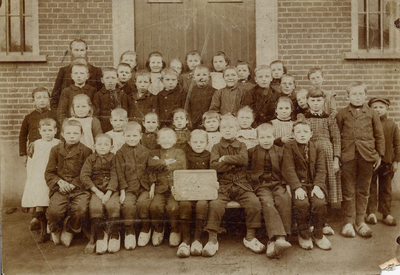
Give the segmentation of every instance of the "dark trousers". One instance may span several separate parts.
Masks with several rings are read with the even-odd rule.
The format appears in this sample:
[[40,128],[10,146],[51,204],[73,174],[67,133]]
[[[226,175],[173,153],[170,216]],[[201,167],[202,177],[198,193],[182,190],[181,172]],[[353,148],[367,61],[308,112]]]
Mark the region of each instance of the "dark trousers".
[[209,207],[209,201],[180,201],[179,203],[180,219],[185,220],[192,220],[193,207],[194,209],[195,207],[195,218],[198,219],[203,220],[207,220],[208,211]]
[[363,159],[357,151],[354,159],[350,161],[342,163],[342,186],[343,204],[342,204],[345,215],[345,224],[349,223],[354,224],[355,221],[358,225],[364,222],[364,216],[366,213],[373,168],[373,162],[369,162]]
[[221,233],[225,231],[225,229],[221,227],[221,221],[223,216],[225,212],[226,207],[229,201],[234,200],[238,202],[245,210],[246,216],[246,225],[248,229],[260,228],[261,224],[261,204],[259,200],[255,194],[251,191],[247,191],[236,185],[234,185],[224,193],[218,193],[218,198],[215,200],[209,202],[209,207],[208,220],[205,229],[206,231],[212,230]]
[[49,206],[46,213],[46,217],[49,223],[50,231],[54,233],[61,231],[63,227],[63,223],[66,214],[69,208],[70,220],[70,224],[76,224],[84,219],[86,215],[88,207],[90,196],[90,192],[75,189],[71,192],[67,194],[63,194],[57,191],[51,196]]
[[392,164],[388,163],[382,162],[380,167],[377,170],[373,172],[370,189],[370,194],[368,202],[367,211],[368,214],[375,213],[378,211],[382,213],[384,218],[391,213],[392,189],[392,179],[394,174],[392,170]]
[[90,217],[91,219],[96,218],[103,218],[104,211],[105,209],[109,218],[119,218],[120,216],[120,209],[119,196],[118,192],[113,192],[108,202],[104,205],[103,205],[101,200],[93,193],[90,199],[89,206],[89,211]]
[[314,195],[315,196],[311,196],[311,191],[313,190],[313,186],[309,187],[302,186],[302,189],[306,191],[307,197],[301,200],[295,198],[295,191],[292,192],[293,204],[293,210],[294,216],[297,221],[299,234],[302,238],[307,239],[311,238],[310,226],[314,225],[314,234],[315,238],[320,239],[324,236],[322,231],[325,221],[327,213],[327,207],[326,198],[320,199]]
[[265,224],[269,239],[278,236],[285,236],[290,234],[291,230],[291,219],[292,203],[290,195],[287,191],[286,188],[281,185],[277,185],[277,186],[270,188],[262,186],[255,192],[261,203],[262,211]]
[[121,211],[122,217],[124,221],[125,227],[129,227],[133,225],[137,213],[140,219],[149,219],[149,211],[151,200],[149,197],[149,191],[143,191],[137,196],[132,192],[126,191],[125,201],[121,206]]
[[152,221],[153,226],[159,229],[163,225],[165,220],[168,219],[170,223],[173,232],[179,228],[179,202],[176,201],[171,193],[167,192],[162,194],[155,194],[155,195],[150,205],[150,213]]

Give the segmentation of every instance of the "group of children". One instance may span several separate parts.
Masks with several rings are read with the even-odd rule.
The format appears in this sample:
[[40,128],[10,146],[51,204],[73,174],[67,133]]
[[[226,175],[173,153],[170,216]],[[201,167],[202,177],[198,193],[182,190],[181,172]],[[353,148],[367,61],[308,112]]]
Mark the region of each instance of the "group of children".
[[[248,63],[239,61],[235,68],[223,52],[218,52],[212,59],[212,70],[202,64],[201,54],[189,51],[185,59],[188,71],[182,74],[183,63],[174,58],[167,69],[160,52],[150,53],[145,70],[136,71],[136,53],[129,51],[121,55],[121,63],[115,68],[102,69],[101,86],[98,90],[88,83],[90,76],[86,59],[79,57],[72,61],[70,71],[73,83],[62,90],[59,99],[52,96],[50,109],[50,95],[45,87],[33,90],[35,110],[23,120],[20,136],[20,155],[29,156],[27,164],[28,178],[21,206],[35,208],[35,220],[39,221],[41,229],[40,242],[48,241],[47,224],[54,244],[70,245],[74,235],[84,228],[91,228],[91,238],[84,252],[114,253],[120,250],[122,231],[125,250],[145,245],[151,240],[155,247],[163,242],[166,220],[170,226],[169,245],[178,248],[177,255],[184,258],[193,255],[214,256],[219,249],[218,234],[224,231],[221,222],[229,201],[236,200],[245,211],[247,233],[242,243],[254,253],[266,252],[269,258],[278,258],[292,245],[287,241],[293,226],[297,228],[299,245],[305,249],[313,249],[313,240],[320,249],[331,250],[331,243],[325,236],[335,233],[326,221],[328,203],[333,208],[343,208],[346,221],[340,233],[346,237],[354,237],[356,232],[363,237],[372,237],[372,231],[366,223],[377,224],[376,211],[382,212],[385,225],[397,225],[390,211],[391,197],[391,180],[400,160],[400,140],[398,126],[386,116],[390,101],[385,98],[373,98],[366,104],[367,90],[362,82],[352,82],[346,89],[350,104],[337,112],[335,95],[323,89],[323,74],[321,68],[312,68],[307,75],[313,88],[296,90],[295,78],[288,74],[282,61],[276,60],[269,65],[260,65],[253,71]],[[218,198],[210,201],[177,201],[173,195],[174,170],[215,169],[219,181]],[[261,227],[263,219],[269,239],[267,247],[257,239],[256,229]],[[72,49],[86,46],[81,39],[71,43]],[[201,236],[204,231],[208,231],[208,241],[203,248]],[[137,226],[141,226],[139,236],[134,233]]]

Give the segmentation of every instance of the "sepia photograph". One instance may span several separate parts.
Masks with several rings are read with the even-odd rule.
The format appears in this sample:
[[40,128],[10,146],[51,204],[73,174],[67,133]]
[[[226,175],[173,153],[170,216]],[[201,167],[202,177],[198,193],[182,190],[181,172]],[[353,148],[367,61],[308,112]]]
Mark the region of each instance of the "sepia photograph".
[[287,274],[400,274],[400,76],[400,0],[0,0],[0,115],[1,275],[156,274],[238,274],[242,275]]

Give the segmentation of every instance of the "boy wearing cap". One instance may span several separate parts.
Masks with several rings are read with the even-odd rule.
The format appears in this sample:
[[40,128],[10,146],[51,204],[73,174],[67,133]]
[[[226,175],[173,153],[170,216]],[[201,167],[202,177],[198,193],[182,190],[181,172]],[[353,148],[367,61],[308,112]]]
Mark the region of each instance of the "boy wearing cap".
[[387,225],[392,226],[396,226],[396,221],[391,214],[391,208],[392,194],[391,182],[394,174],[398,168],[398,163],[400,160],[400,139],[399,128],[393,120],[387,118],[387,112],[390,104],[390,100],[383,98],[376,98],[371,99],[368,104],[380,116],[380,120],[382,125],[385,138],[385,153],[379,168],[373,172],[370,189],[370,196],[368,201],[366,222],[370,224],[377,224],[377,219],[376,214],[377,210],[383,214],[383,222]]

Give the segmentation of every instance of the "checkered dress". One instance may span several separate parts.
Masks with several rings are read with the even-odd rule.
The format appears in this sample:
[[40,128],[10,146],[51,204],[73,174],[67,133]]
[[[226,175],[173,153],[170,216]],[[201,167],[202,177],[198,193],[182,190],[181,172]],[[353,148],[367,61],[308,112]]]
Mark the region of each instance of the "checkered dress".
[[320,116],[309,113],[304,114],[306,118],[311,124],[311,128],[313,132],[312,141],[320,145],[325,153],[326,158],[327,176],[328,198],[328,203],[338,203],[342,201],[342,193],[340,177],[340,171],[335,174],[333,166],[333,157],[340,157],[341,153],[341,145],[340,132],[337,125],[335,117],[335,113],[331,114],[330,116],[324,113]]

